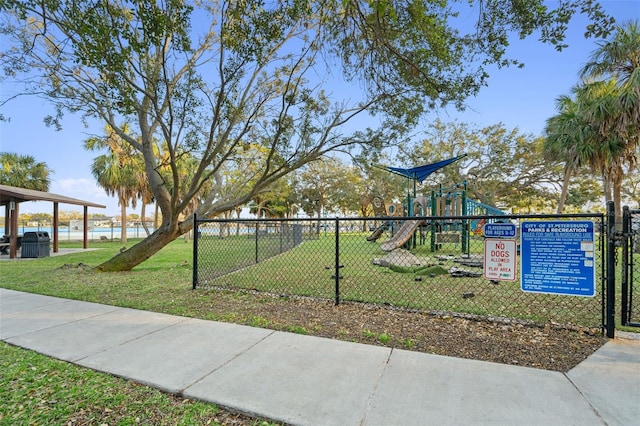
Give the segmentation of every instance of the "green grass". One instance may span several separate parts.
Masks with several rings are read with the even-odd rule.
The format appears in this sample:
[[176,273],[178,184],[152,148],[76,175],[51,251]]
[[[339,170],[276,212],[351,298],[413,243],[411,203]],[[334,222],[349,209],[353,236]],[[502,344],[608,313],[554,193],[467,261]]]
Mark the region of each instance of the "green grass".
[[382,333],[378,335],[378,339],[383,345],[387,345],[391,339],[392,336],[390,334],[386,333]]
[[[474,269],[448,261],[438,261],[437,255],[461,255],[460,245],[444,244],[438,252],[431,253],[429,243],[412,251],[425,262],[426,266],[416,267],[412,266],[385,268],[373,264],[373,259],[386,256],[379,244],[367,242],[362,234],[341,234],[340,271],[340,300],[387,304],[413,309],[456,312],[469,314],[502,316],[543,323],[550,321],[599,328],[601,305],[600,298],[582,298],[521,292],[519,281],[502,281],[497,286],[482,278],[453,278],[447,272],[452,266]],[[249,261],[242,270],[221,276],[215,272],[226,268],[228,246],[235,256],[240,245],[246,254],[256,251],[246,238],[228,238],[208,254],[203,250],[201,254],[199,285],[233,289],[247,288],[275,293],[292,294],[329,299],[335,298],[335,239],[322,236],[317,240],[309,241],[283,254],[257,263]],[[471,240],[470,253],[481,253],[482,241]],[[473,297],[463,299],[462,295],[471,293]]]
[[367,338],[375,338],[376,336],[377,335],[373,332],[365,329],[364,331],[363,329],[363,336]]
[[[340,275],[340,300],[394,305],[413,309],[508,317],[543,323],[550,321],[592,327],[599,327],[601,309],[600,268],[597,269],[598,294],[594,298],[574,297],[521,292],[519,282],[502,281],[496,285],[483,278],[456,278],[438,273],[453,266],[461,266],[450,261],[440,262],[435,256],[441,254],[460,255],[460,245],[446,244],[437,253],[430,253],[429,243],[412,251],[427,263],[427,268],[405,268],[399,272],[372,264],[374,259],[388,254],[380,250],[380,244],[367,242],[363,233],[341,234]],[[233,312],[215,314],[206,308],[211,292],[202,290],[190,291],[192,276],[192,244],[181,239],[173,242],[147,261],[130,272],[102,274],[77,265],[96,266],[118,252],[122,245],[116,242],[95,242],[90,245],[98,250],[48,258],[2,262],[0,270],[0,286],[31,292],[173,314],[226,321],[240,321],[262,327],[270,327],[261,317],[248,320],[235,318]],[[335,241],[330,234],[303,244],[283,254],[255,263],[255,242],[248,237],[204,238],[199,255],[200,285],[231,289],[248,289],[280,294],[295,294],[332,300],[335,296]],[[243,270],[217,277],[215,271],[229,269],[241,254],[249,263]],[[471,240],[470,249],[475,254],[482,245],[481,241]],[[61,243],[62,248],[70,243]]]
[[403,343],[406,349],[411,350],[415,347],[415,341],[411,339],[405,339],[404,338]]
[[[130,424],[169,425],[218,424],[219,410],[215,405],[180,399],[153,389],[42,356],[35,353],[0,343],[0,425],[57,424]],[[36,259],[17,259],[0,263],[0,287],[73,299],[91,301],[160,312],[166,312],[206,318],[206,308],[192,306],[204,300],[190,290],[191,272],[191,245],[179,239],[168,246],[148,262],[131,272],[107,274],[96,273],[81,265],[95,266],[117,253],[122,244],[116,243],[93,243],[90,247],[100,249],[62,256]],[[77,244],[61,243],[61,247],[77,247]],[[270,424],[256,420],[254,424]]]
[[[151,389],[0,343],[0,424],[73,424],[76,417],[88,424],[205,424],[216,415],[216,406],[179,400]],[[96,273],[91,268],[115,255],[122,246],[116,242],[94,242],[89,245],[97,250],[47,258],[0,262],[0,287],[67,298],[199,318],[242,323],[262,327],[275,326],[268,319],[258,316],[247,318],[233,311],[215,311],[211,309],[212,299],[220,297],[220,291],[191,290],[192,244],[177,239],[132,272]],[[401,273],[373,265],[372,258],[385,256],[378,244],[366,242],[363,234],[341,235],[343,250],[340,260],[342,299],[394,304],[414,308],[436,307],[442,310],[535,319],[554,318],[576,320],[584,312],[590,318],[600,313],[600,296],[586,298],[540,295],[521,292],[517,282],[490,283],[481,278],[463,279],[440,275],[416,281],[417,271]],[[278,293],[294,289],[300,294],[332,299],[334,288],[334,241],[330,236],[306,242],[295,249],[239,271],[213,280],[210,284],[233,288],[250,288]],[[240,303],[261,303],[261,299],[241,293],[227,293],[223,295]],[[389,334],[364,330],[363,336],[383,342],[392,338]],[[232,258],[224,254],[223,243],[211,247],[222,262],[233,262]],[[280,324],[280,329],[302,334],[313,332],[300,326]],[[228,240],[237,252],[246,254],[250,246]],[[440,253],[460,254],[457,246],[444,246]],[[420,247],[415,251],[419,256],[433,257],[428,248]],[[61,247],[80,247],[78,243],[61,242]],[[475,297],[463,299],[461,294],[473,292]],[[410,349],[415,343],[408,339],[403,345]],[[205,265],[213,260],[201,257]],[[449,264],[433,266],[448,269]]]
[[[158,390],[108,375],[83,368],[0,342],[0,425],[54,425],[58,424],[125,425],[139,424],[154,425],[194,425],[219,424],[220,411],[215,405],[181,398],[166,394]],[[256,420],[254,424],[259,425],[270,424]]]

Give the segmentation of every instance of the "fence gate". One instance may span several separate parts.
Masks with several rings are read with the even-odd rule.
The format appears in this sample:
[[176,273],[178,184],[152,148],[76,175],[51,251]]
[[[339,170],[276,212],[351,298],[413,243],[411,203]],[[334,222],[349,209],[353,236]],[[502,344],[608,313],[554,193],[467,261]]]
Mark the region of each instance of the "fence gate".
[[622,265],[621,284],[621,325],[640,327],[640,210],[631,210],[624,206],[623,213],[621,264]]

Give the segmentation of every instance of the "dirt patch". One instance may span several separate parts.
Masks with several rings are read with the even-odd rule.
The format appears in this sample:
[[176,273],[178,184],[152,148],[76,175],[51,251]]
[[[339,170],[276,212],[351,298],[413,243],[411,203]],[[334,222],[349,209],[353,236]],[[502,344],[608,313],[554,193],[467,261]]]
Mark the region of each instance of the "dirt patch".
[[337,306],[331,301],[286,298],[261,294],[245,294],[239,297],[227,292],[206,291],[207,307],[216,318],[238,323],[329,338],[435,354],[566,372],[582,361],[606,342],[599,330],[587,329],[570,329],[549,325],[543,327],[506,320],[492,321],[484,319],[455,317],[451,315],[433,315],[422,312],[413,312],[386,307],[351,303],[343,303]]
[[385,267],[387,266],[394,265],[403,267],[416,266],[421,266],[425,264],[428,260],[419,258],[410,252],[403,249],[397,249],[388,253],[385,257],[381,258],[373,258],[373,264]]

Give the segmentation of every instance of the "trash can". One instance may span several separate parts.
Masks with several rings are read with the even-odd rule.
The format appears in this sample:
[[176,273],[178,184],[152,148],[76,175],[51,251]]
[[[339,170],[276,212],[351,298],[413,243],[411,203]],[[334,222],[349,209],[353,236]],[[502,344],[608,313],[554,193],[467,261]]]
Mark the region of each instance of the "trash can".
[[50,238],[48,232],[25,232],[22,238],[21,251],[21,258],[41,258],[50,256]]
[[293,227],[293,243],[294,247],[296,247],[302,243],[303,239],[303,232],[302,225],[298,224],[294,224]]

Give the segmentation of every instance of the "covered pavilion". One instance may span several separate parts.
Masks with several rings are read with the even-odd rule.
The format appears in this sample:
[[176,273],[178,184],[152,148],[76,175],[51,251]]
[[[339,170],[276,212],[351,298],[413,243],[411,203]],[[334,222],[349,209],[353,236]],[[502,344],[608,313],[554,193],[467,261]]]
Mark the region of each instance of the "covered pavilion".
[[60,203],[66,204],[79,205],[84,206],[83,217],[83,248],[88,248],[88,207],[103,208],[107,206],[99,204],[52,193],[27,189],[4,185],[0,185],[0,206],[5,206],[5,216],[4,233],[10,237],[9,244],[9,255],[11,259],[15,258],[17,254],[18,228],[19,204],[26,201],[47,201],[53,203],[53,252],[57,254],[59,247],[58,230],[59,226],[58,207]]

